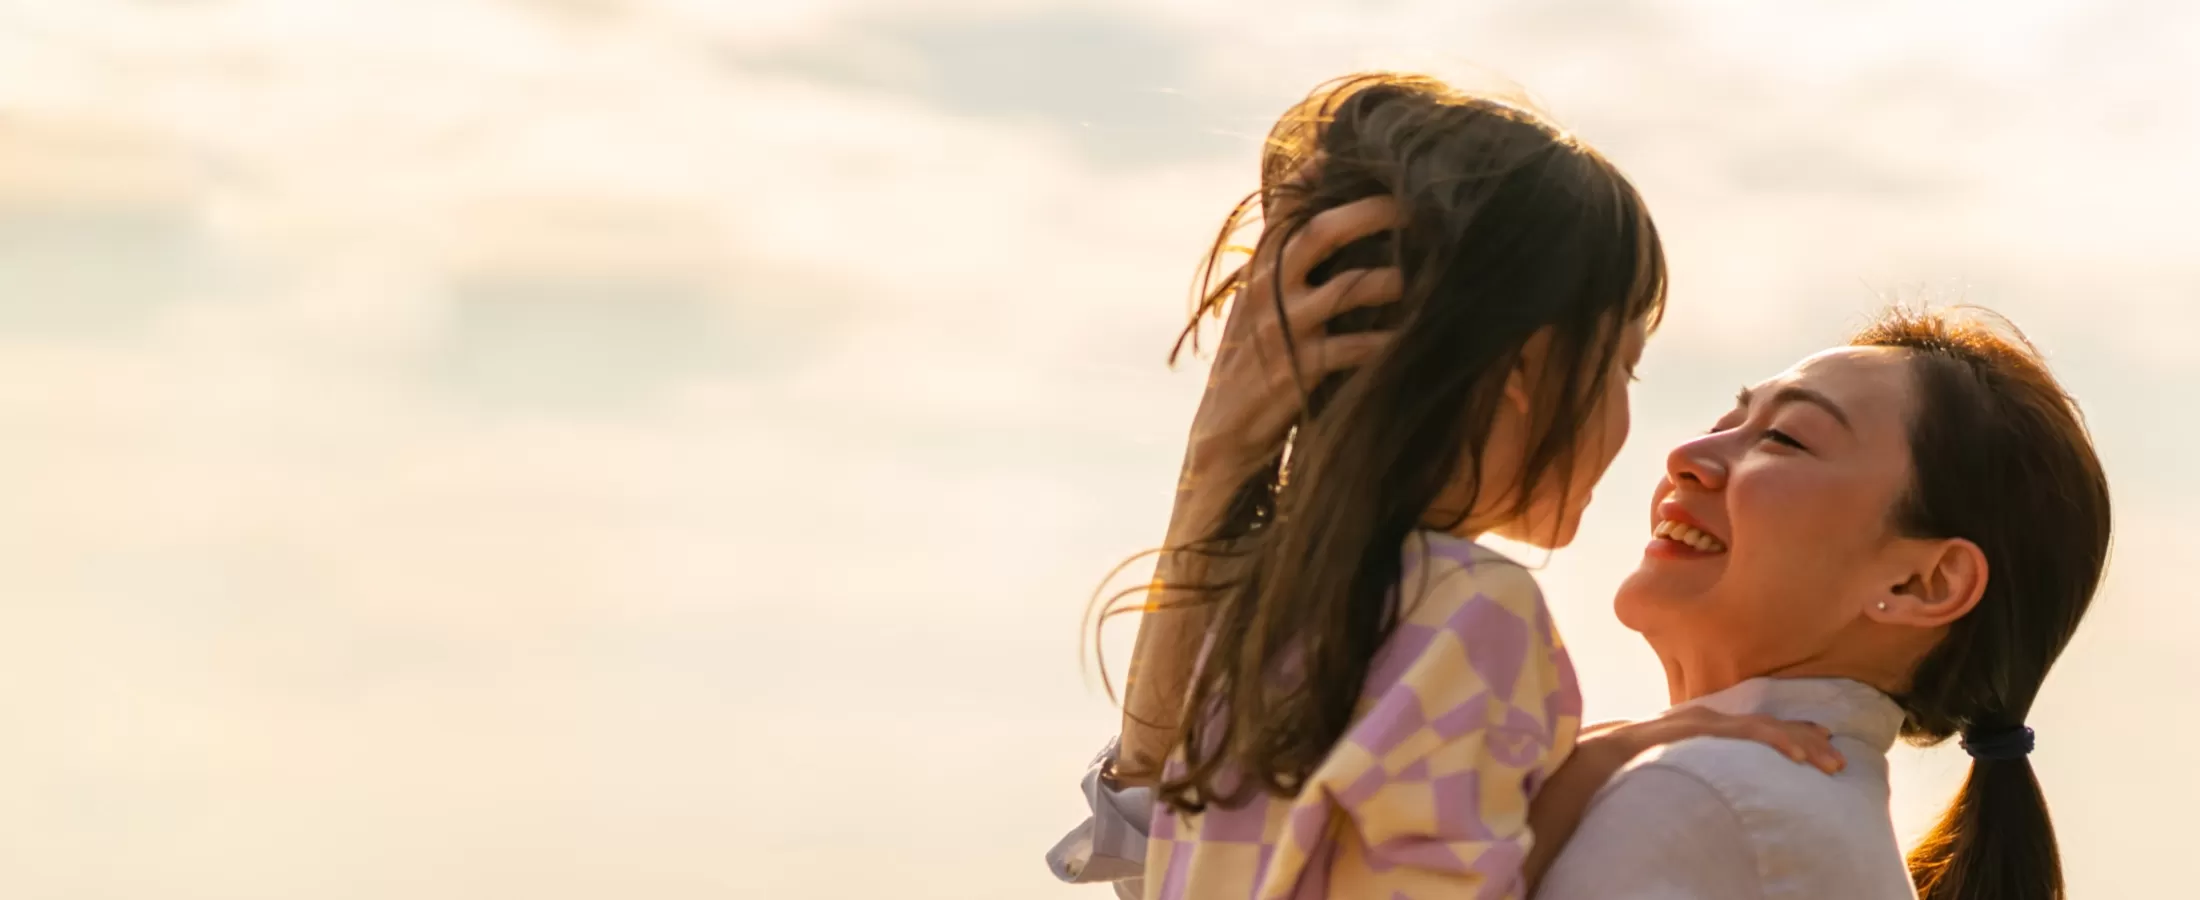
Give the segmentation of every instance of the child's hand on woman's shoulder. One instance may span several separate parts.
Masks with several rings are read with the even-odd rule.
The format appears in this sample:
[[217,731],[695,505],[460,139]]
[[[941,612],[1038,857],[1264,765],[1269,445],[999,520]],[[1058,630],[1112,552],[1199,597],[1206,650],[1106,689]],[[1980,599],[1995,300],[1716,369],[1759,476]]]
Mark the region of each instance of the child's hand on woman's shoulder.
[[1723,737],[1754,741],[1772,748],[1799,763],[1807,763],[1830,774],[1839,773],[1846,763],[1832,745],[1829,731],[1816,723],[1778,719],[1760,715],[1733,715],[1701,707],[1683,707],[1641,722],[1614,722],[1585,727],[1578,743],[1577,754],[1585,750],[1607,762],[1616,758],[1614,769],[1651,748],[1697,737]]

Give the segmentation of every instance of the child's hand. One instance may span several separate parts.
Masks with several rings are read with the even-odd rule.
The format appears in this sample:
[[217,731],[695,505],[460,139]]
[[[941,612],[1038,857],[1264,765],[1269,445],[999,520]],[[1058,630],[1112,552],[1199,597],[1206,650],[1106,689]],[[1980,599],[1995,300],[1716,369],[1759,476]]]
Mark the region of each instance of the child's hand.
[[[1340,313],[1397,301],[1403,285],[1397,268],[1355,269],[1317,286],[1308,283],[1309,272],[1344,245],[1397,227],[1401,214],[1391,197],[1377,196],[1320,212],[1288,240],[1271,229],[1263,234],[1226,319],[1187,447],[1185,480],[1211,484],[1225,498],[1235,490],[1240,479],[1274,455],[1301,409],[1301,377],[1309,388],[1332,373],[1362,365],[1388,344],[1391,332],[1328,334],[1326,324]],[[1272,224],[1294,215],[1298,192],[1278,191],[1265,217]]]
[[1754,741],[1770,747],[1799,763],[1808,763],[1832,775],[1845,768],[1845,760],[1832,745],[1830,732],[1815,723],[1784,720],[1758,715],[1731,715],[1700,707],[1685,707],[1642,722],[1602,725],[1584,729],[1582,743],[1610,743],[1622,759],[1630,759],[1653,747],[1701,736],[1723,737]]

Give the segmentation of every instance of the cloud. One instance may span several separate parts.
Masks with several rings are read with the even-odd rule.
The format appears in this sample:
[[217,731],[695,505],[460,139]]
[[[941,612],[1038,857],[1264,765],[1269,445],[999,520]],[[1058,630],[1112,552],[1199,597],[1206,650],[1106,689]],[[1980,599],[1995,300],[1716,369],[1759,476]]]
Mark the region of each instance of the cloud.
[[[0,878],[12,893],[195,896],[842,896],[953,882],[973,897],[1046,890],[1032,856],[1076,811],[1071,779],[1111,717],[1075,669],[1078,611],[1107,566],[1156,539],[1200,374],[1161,366],[1216,219],[1252,183],[1253,136],[1312,83],[1366,62],[1482,62],[1525,83],[1635,175],[1656,209],[1676,261],[1675,315],[1652,349],[1636,429],[1582,535],[1545,573],[1600,715],[1644,714],[1663,702],[1650,660],[1602,610],[1640,539],[1640,502],[1665,447],[1706,423],[1734,388],[1839,338],[1883,289],[1949,285],[2010,312],[2046,345],[2091,411],[2127,517],[2111,587],[2040,714],[2067,734],[2129,728],[2145,683],[2187,680],[2169,647],[2129,672],[2123,641],[2170,641],[2189,428],[2155,404],[2190,376],[2182,221],[2197,188],[2179,175],[2200,131],[2176,75],[2191,17],[2167,8],[2058,6],[1921,22],[1841,5],[1794,12],[1827,40],[1795,50],[1793,21],[1735,4],[1518,6],[1147,3],[1115,7],[681,2],[302,4],[237,2],[160,10],[73,5],[0,49],[0,75],[20,99],[0,168],[0,203],[31,250],[0,252],[0,286],[44,280],[51,304],[0,294],[0,496],[0,585],[11,598],[0,654],[28,676],[0,688],[18,718],[0,792],[32,798],[0,834],[27,864]],[[2158,874],[2084,838],[2129,786],[2069,782],[2152,750],[2070,742],[2041,768],[2069,828],[2075,884],[2142,886]],[[1946,753],[1901,761],[1905,823],[1945,798]],[[814,873],[851,857],[875,861],[827,884]],[[38,320],[67,308],[128,327]],[[876,798],[858,816],[819,792]]]
[[140,332],[171,305],[204,298],[219,285],[224,258],[204,229],[190,160],[142,132],[32,115],[0,121],[0,338],[125,335]]
[[914,98],[946,113],[1037,124],[1056,130],[1086,158],[1101,165],[1138,167],[1240,153],[1264,131],[1265,122],[1247,118],[1246,99],[1197,89],[1193,67],[1198,57],[1196,35],[1135,10],[1069,7],[1006,13],[858,15],[799,44],[727,51],[735,71],[801,74],[821,83]]

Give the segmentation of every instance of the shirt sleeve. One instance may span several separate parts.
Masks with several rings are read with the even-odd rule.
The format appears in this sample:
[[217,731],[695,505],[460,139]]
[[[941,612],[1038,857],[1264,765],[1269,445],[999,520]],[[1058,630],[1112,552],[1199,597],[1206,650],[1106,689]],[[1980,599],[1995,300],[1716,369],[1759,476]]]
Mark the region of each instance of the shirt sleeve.
[[1536,893],[1537,900],[1760,900],[1762,884],[1748,837],[1731,806],[1709,785],[1685,771],[1649,764],[1626,771],[1613,782],[1592,805],[1575,834],[1554,861]]
[[[1517,567],[1493,562],[1444,569],[1443,560],[1431,560],[1430,577],[1370,674],[1365,712],[1315,777],[1322,796],[1344,815],[1328,872],[1330,897],[1515,898],[1525,896],[1523,866],[1531,840],[1528,825],[1529,797],[1548,774],[1561,718],[1579,707],[1562,695],[1575,690],[1531,577]],[[1279,847],[1279,853],[1303,852],[1304,832]],[[1296,827],[1307,803],[1323,801],[1302,793],[1292,816]]]
[[1090,815],[1047,853],[1048,867],[1061,882],[1076,884],[1112,883],[1119,899],[1134,900],[1142,896],[1144,868],[1153,809],[1153,796],[1150,788],[1116,786],[1103,775],[1117,758],[1119,739],[1112,739],[1089,767],[1082,784]]

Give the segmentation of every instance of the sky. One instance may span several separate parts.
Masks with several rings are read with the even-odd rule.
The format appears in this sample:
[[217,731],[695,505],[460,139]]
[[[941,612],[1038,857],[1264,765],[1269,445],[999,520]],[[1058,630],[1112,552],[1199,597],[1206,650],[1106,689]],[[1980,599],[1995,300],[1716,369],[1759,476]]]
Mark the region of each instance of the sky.
[[[2189,222],[2200,197],[2200,9],[2159,2],[1811,2],[1043,0],[378,0],[0,0],[0,750],[0,896],[68,900],[1101,896],[1051,885],[1040,854],[1081,815],[1076,780],[1117,719],[1079,650],[1084,606],[1112,565],[1159,540],[1201,367],[1164,365],[1211,229],[1254,180],[1259,134],[1307,87],[1362,67],[1412,69],[1525,90],[1632,175],[1662,227],[1673,267],[1673,303],[1635,387],[1636,426],[1574,545],[1541,572],[1597,719],[1652,715],[1666,696],[1656,661],[1610,614],[1610,592],[1633,565],[1663,452],[1718,417],[1734,390],[1835,342],[1890,298],[1988,304],[2026,328],[2085,406],[2113,485],[2118,527],[2108,586],[2035,707],[2037,756],[2075,897],[2162,896],[2182,889],[2200,724],[2177,713],[2200,671],[2185,563],[2200,544],[2190,393],[2200,386],[2200,274]],[[1897,751],[1893,815],[1915,835],[1954,791],[1966,760],[1953,748]]]

